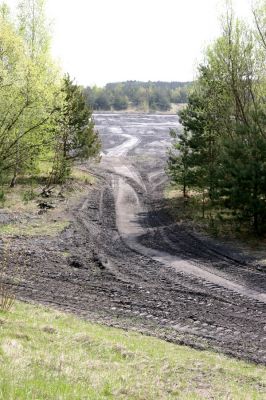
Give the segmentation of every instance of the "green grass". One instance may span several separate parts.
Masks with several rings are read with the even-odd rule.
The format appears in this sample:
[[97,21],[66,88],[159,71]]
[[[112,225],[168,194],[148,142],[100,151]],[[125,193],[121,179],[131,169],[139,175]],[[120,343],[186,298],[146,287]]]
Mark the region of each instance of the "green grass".
[[71,178],[79,182],[85,184],[89,184],[91,185],[95,182],[95,178],[88,172],[84,170],[79,169],[76,167],[72,169]]
[[174,345],[157,339],[85,322],[75,317],[42,307],[16,303],[15,308],[9,313],[0,313],[0,399],[28,400],[35,399],[55,400],[122,399],[156,400],[177,399],[265,399],[265,368],[242,362],[214,353],[197,351],[186,347]]

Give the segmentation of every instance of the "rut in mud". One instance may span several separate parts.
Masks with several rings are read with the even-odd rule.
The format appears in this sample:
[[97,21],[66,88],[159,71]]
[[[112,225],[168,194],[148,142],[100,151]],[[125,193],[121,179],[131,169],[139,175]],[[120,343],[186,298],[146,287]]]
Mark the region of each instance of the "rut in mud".
[[[91,170],[99,177],[98,183],[87,198],[73,210],[73,224],[56,240],[44,238],[33,239],[19,238],[14,242],[14,256],[24,248],[26,268],[18,289],[21,297],[52,305],[75,312],[85,317],[112,325],[135,329],[173,341],[201,348],[213,348],[224,353],[266,364],[265,337],[266,332],[265,291],[265,272],[252,258],[248,260],[236,251],[184,229],[182,225],[175,225],[165,210],[160,207],[162,191],[167,181],[164,171],[166,152],[169,142],[169,128],[179,128],[177,116],[162,115],[98,114],[95,118],[104,145],[101,165],[82,166]],[[63,259],[62,253],[70,254]]]

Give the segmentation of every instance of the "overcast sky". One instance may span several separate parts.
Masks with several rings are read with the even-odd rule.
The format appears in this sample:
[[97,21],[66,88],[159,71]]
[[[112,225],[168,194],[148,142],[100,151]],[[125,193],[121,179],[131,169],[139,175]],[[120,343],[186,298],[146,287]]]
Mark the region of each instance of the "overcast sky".
[[[219,17],[221,13],[223,1],[219,0],[47,0],[47,10],[48,18],[52,21],[53,39],[53,54],[59,60],[63,70],[70,73],[79,83],[86,85],[96,84],[103,85],[108,82],[131,80],[147,80],[181,81],[192,80],[195,76],[197,62],[200,58],[204,47],[214,39],[219,33]],[[235,7],[238,15],[246,18],[250,7],[251,0],[235,0]],[[13,5],[18,0],[6,0],[8,4]]]

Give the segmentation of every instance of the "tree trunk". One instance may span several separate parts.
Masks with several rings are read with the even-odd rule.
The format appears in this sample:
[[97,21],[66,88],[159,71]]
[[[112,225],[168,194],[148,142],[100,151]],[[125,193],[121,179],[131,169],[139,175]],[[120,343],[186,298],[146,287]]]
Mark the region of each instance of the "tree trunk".
[[187,196],[187,188],[185,180],[183,183],[183,197],[186,198]]
[[205,219],[205,193],[203,189],[202,198],[202,218]]
[[254,181],[253,192],[253,225],[255,233],[256,234],[258,235],[259,233],[259,221],[258,202],[258,174],[257,167],[255,167]]
[[14,172],[13,177],[10,183],[10,188],[14,188],[16,183],[17,177],[17,169],[15,169]]

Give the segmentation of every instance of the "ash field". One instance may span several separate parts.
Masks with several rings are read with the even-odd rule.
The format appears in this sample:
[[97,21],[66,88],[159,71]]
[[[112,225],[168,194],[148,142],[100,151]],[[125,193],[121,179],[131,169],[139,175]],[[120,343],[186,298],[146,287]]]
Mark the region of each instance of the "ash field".
[[[98,164],[83,164],[79,168],[91,171],[97,176],[97,182],[86,196],[71,210],[72,224],[57,239],[39,238],[34,239],[18,238],[14,253],[22,246],[27,246],[29,255],[23,281],[18,287],[21,298],[36,301],[76,313],[88,319],[109,325],[135,330],[160,337],[166,340],[202,349],[211,349],[240,358],[266,364],[266,293],[266,273],[253,258],[244,257],[240,252],[190,230],[182,224],[175,223],[169,213],[162,193],[169,182],[165,173],[167,148],[170,144],[169,128],[180,129],[177,115],[121,114],[94,114],[95,121],[102,140],[102,161]],[[61,256],[62,252],[69,254],[68,259]]]

